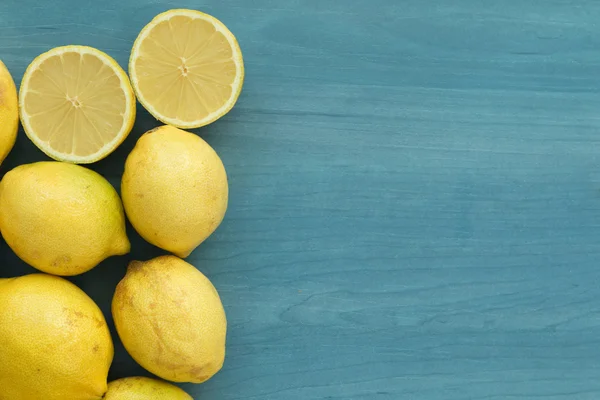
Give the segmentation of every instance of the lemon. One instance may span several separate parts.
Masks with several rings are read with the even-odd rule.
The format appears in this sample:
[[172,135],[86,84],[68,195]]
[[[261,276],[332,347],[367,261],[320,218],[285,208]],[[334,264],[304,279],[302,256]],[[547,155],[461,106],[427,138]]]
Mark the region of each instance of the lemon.
[[223,219],[227,208],[228,196],[228,187],[225,169],[218,155],[206,142],[194,134],[169,126],[162,126],[146,133],[141,137],[127,159],[121,186],[123,202],[127,216],[138,233],[149,242],[181,257],[186,257],[216,229]]
[[55,48],[37,57],[28,67],[21,82],[19,104],[22,124],[27,135],[37,147],[53,159],[77,163],[92,163],[105,157],[118,147],[131,131],[135,118],[135,97],[127,75],[114,59],[97,49],[85,46],[65,46]]
[[18,111],[17,91],[13,80],[4,63],[0,60],[0,163],[4,160],[13,147],[16,140],[19,122]]
[[193,128],[206,125],[225,115],[235,104],[242,88],[244,76],[244,68],[242,54],[236,39],[223,23],[211,16],[195,10],[175,9],[158,15],[142,29],[133,46],[129,66],[129,72],[135,92],[141,104],[156,118],[164,123],[183,128]]
[[7,243],[20,258],[37,269],[57,275],[76,275],[88,271],[109,256],[129,253],[130,244],[125,232],[125,221],[121,202],[114,188],[101,176],[95,172],[77,165],[59,162],[39,162],[19,166],[8,172],[0,183],[0,230]]
[[170,381],[202,383],[207,380],[220,370],[223,364],[225,353],[226,327],[226,317],[219,295],[210,281],[193,266],[174,256],[162,256],[145,262],[134,261],[130,263],[126,275],[118,285],[112,303],[112,313],[117,331],[127,351],[140,365],[157,376]]
[[145,377],[131,377],[129,378],[123,378],[109,383],[107,392],[103,400],[193,400],[193,398],[181,389],[171,384],[158,380]]
[[13,400],[100,400],[107,389],[107,374],[113,358],[113,344],[104,316],[96,304],[78,287],[62,278],[43,274],[33,274],[17,278],[0,279],[0,361],[0,399]]

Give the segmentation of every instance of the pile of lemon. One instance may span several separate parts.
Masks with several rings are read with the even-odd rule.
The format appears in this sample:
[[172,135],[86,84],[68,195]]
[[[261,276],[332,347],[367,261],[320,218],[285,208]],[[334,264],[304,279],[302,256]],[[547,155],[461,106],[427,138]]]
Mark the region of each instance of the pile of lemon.
[[[6,242],[21,259],[44,273],[0,280],[0,400],[59,400],[192,399],[183,390],[162,380],[139,377],[126,378],[106,383],[114,351],[112,338],[101,310],[82,290],[60,276],[73,276],[90,270],[107,257],[129,253],[131,247],[125,231],[125,217],[145,240],[171,253],[151,260],[131,262],[113,297],[112,314],[119,337],[130,354],[142,367],[166,381],[202,383],[221,369],[225,356],[226,316],[218,294],[213,285],[198,269],[182,260],[216,230],[225,215],[228,199],[228,186],[225,168],[216,152],[198,136],[179,128],[198,128],[219,119],[233,107],[242,89],[244,71],[241,51],[233,34],[217,19],[194,10],[172,10],[156,16],[140,33],[131,52],[128,76],[110,56],[94,48],[82,46],[57,47],[37,57],[25,71],[18,97],[15,84],[3,63],[0,67],[0,162],[13,147],[20,120],[29,139],[55,161],[21,165],[6,173],[0,184],[0,231]],[[121,187],[122,201],[115,189],[100,174],[76,164],[93,163],[109,155],[129,134],[135,122],[136,99],[156,118],[165,124],[142,135],[126,161]]]

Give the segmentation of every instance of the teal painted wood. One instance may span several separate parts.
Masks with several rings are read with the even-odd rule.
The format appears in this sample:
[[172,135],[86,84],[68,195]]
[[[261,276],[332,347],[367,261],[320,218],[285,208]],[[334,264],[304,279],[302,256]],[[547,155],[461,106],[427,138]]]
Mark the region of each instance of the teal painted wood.
[[[27,64],[38,54],[54,46],[73,43],[91,45],[108,52],[125,67],[135,34],[157,13],[175,7],[194,7],[219,17],[237,36],[245,56],[247,79],[237,108],[219,122],[196,131],[216,148],[228,169],[231,191],[230,209],[220,230],[188,259],[212,279],[222,296],[229,320],[228,351],[224,370],[205,385],[183,385],[195,398],[216,400],[397,399],[433,400],[500,399],[597,399],[600,395],[600,241],[600,3],[593,1],[542,1],[304,0],[206,1],[126,0],[39,2],[6,0],[0,3],[0,55],[19,82]],[[130,228],[132,255],[107,261],[88,274],[72,279],[98,302],[109,317],[110,298],[130,259],[147,259],[162,252],[143,242]],[[129,139],[112,156],[92,166],[118,186],[125,158],[140,134],[158,124],[141,108],[136,126]],[[2,169],[45,158],[21,133],[17,145]],[[110,378],[143,374],[118,341]],[[1,243],[2,277],[32,272]]]

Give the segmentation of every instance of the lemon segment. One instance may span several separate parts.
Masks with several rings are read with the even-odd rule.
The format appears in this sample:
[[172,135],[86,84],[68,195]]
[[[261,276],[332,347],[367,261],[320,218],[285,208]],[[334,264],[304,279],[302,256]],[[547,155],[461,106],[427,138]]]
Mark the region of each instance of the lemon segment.
[[105,157],[117,148],[131,131],[135,118],[135,97],[126,73],[111,57],[97,49],[85,46],[66,46],[55,48],[37,57],[26,70],[21,84],[19,103],[22,124],[27,135],[37,147],[53,159],[77,163],[92,163]]
[[158,15],[141,31],[133,46],[129,67],[132,85],[140,102],[153,116],[164,123],[181,128],[196,128],[213,122],[227,113],[234,105],[241,91],[244,75],[244,70],[242,54],[236,39],[223,23],[209,15],[195,10],[175,9]]

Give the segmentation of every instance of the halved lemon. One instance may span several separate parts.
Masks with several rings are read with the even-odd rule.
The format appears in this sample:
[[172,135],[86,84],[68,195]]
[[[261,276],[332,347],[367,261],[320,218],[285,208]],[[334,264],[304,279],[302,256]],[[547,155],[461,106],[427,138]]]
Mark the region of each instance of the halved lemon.
[[27,135],[39,149],[55,160],[77,163],[92,163],[105,157],[117,148],[131,131],[135,118],[135,96],[126,73],[111,57],[99,50],[85,46],[65,46],[55,48],[37,57],[28,67],[21,82],[19,101],[21,121]]
[[133,46],[129,67],[129,72],[134,90],[140,103],[156,118],[164,123],[181,128],[196,128],[213,122],[227,113],[234,105],[241,91],[244,75],[244,70],[242,54],[236,39],[223,23],[211,16],[195,10],[175,9],[158,15],[141,31]]

